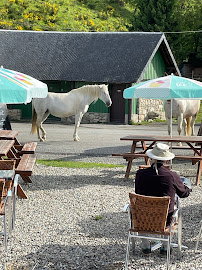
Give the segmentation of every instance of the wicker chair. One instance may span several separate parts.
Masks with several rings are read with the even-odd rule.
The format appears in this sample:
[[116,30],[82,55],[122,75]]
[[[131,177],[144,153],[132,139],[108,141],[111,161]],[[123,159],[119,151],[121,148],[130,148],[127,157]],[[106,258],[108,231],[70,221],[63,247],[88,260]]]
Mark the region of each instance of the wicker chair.
[[[167,269],[169,269],[170,256],[171,240],[171,236],[175,233],[173,232],[178,232],[178,245],[174,244],[174,245],[178,246],[178,255],[181,256],[181,212],[179,206],[179,202],[177,202],[177,208],[174,213],[172,221],[170,226],[166,228],[166,223],[170,201],[170,197],[156,197],[139,195],[134,193],[129,193],[130,203],[129,211],[130,225],[127,248],[125,265],[125,269],[128,269],[129,254],[130,248],[130,240],[132,240],[133,248],[135,248],[135,238],[147,239],[167,242]],[[166,238],[162,238],[162,236],[167,236]],[[157,248],[161,246],[161,244],[157,246]],[[156,248],[151,249],[155,250]]]

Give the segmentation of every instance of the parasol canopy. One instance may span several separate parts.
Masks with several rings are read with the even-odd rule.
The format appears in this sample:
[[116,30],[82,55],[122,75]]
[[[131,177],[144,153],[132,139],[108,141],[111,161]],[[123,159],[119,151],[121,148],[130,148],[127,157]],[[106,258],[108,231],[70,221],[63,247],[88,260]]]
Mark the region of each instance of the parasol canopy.
[[44,98],[47,96],[48,92],[48,88],[46,84],[32,77],[22,73],[1,67],[0,70],[0,103],[11,104],[22,104],[22,103],[26,104],[30,102],[31,102],[32,98]]
[[130,87],[125,89],[123,95],[125,99],[139,98],[154,99],[171,99],[175,98],[188,99],[202,99],[202,82],[183,77],[176,76],[172,74],[172,75],[162,77],[143,82],[134,85]]

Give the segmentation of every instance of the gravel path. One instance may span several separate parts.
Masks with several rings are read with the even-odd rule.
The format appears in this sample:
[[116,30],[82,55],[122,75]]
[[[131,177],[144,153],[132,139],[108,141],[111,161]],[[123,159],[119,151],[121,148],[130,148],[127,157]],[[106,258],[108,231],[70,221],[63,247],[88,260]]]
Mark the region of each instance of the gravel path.
[[[125,258],[127,238],[128,222],[127,213],[122,212],[122,208],[128,200],[128,193],[133,191],[133,177],[139,164],[143,164],[143,161],[138,159],[133,168],[130,181],[124,181],[125,167],[109,169],[77,169],[48,167],[36,164],[32,179],[33,183],[25,185],[20,178],[20,182],[29,199],[17,201],[16,225],[15,230],[9,240],[7,255],[1,241],[0,244],[0,269],[5,269],[5,264],[13,263],[16,269],[35,269],[40,270],[47,269],[92,270],[96,269],[103,270],[114,270],[123,269]],[[72,134],[73,126],[70,127],[67,136],[61,146],[61,138],[66,130],[66,126],[57,124],[57,134],[44,144],[39,143],[37,149],[37,158],[60,158],[65,160],[92,161],[106,163],[126,164],[124,160],[117,158],[112,158],[111,153],[125,150],[130,145],[121,143],[119,138],[124,135],[131,134],[131,127],[117,126],[108,126],[106,130],[102,129],[99,133],[103,136],[98,136],[99,125],[92,126],[88,125],[80,129],[80,133],[83,143],[76,143],[72,141]],[[183,251],[183,256],[181,260],[177,260],[177,251],[175,248],[171,256],[171,269],[202,269],[200,244],[198,253],[193,253],[199,228],[201,205],[201,187],[193,186],[193,191],[189,197],[181,200],[183,211],[183,244],[189,247]],[[137,252],[135,256],[131,254],[129,269],[166,269],[166,259],[161,257],[158,250],[148,257],[142,256],[140,245],[137,245]],[[188,163],[178,161],[173,167],[182,174],[190,178],[194,184],[195,179],[196,167]],[[13,129],[22,130],[18,137],[21,142],[32,140],[27,136],[30,125],[26,123],[13,123]],[[164,131],[165,127],[154,127],[154,132]],[[90,141],[85,135],[91,129]],[[110,128],[113,133],[113,140],[109,139],[110,135]],[[47,125],[50,132],[54,127]],[[140,127],[139,132],[143,132]]]

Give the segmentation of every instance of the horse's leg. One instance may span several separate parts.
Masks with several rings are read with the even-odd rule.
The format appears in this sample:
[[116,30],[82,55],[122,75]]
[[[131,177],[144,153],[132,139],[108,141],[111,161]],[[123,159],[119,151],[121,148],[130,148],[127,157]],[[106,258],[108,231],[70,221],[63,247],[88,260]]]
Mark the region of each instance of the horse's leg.
[[170,118],[167,118],[166,121],[167,121],[168,131],[168,135],[172,134],[171,133],[171,127]]
[[40,127],[40,128],[42,132],[42,138],[45,142],[46,140],[46,134],[47,134],[45,130],[42,125],[43,123],[47,118],[47,117],[51,114],[47,111],[44,115],[41,122]]
[[[170,118],[166,118],[167,125],[168,129],[168,135],[171,135],[171,125]],[[169,145],[171,145],[170,141],[168,144]]]
[[[178,131],[179,137],[181,134],[183,122],[185,124],[184,120],[183,119],[183,114],[181,113],[178,117]],[[182,146],[182,143],[180,142],[177,144],[180,146]]]
[[184,131],[184,135],[187,136],[188,135],[187,130],[187,119],[183,118],[183,123]]
[[192,132],[191,131],[191,136],[195,136],[195,129],[194,131],[195,122],[197,115],[196,115],[192,116],[192,118],[190,124]]
[[79,113],[75,115],[75,128],[73,136],[74,140],[75,141],[79,141],[80,139],[78,135],[78,129],[81,121],[84,114],[83,112],[79,112]]
[[[38,137],[41,142],[46,140],[46,133],[42,125],[42,123],[46,120],[49,115],[49,112],[44,112],[46,113],[42,116],[44,117],[37,117],[36,126],[37,124],[37,131]],[[42,137],[41,138],[40,133],[39,129],[40,129],[42,133]]]
[[39,127],[40,129],[40,125],[41,124],[37,123],[36,122],[37,128],[38,139],[41,141],[43,141],[43,140],[40,134]]

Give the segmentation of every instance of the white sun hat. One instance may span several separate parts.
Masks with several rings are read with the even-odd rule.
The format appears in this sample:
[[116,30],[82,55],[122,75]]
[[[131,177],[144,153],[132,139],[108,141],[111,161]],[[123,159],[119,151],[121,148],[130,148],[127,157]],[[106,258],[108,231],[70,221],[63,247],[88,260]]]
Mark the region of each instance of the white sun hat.
[[161,143],[156,143],[153,149],[146,150],[148,151],[146,152],[149,157],[156,160],[160,160],[164,161],[171,160],[175,157],[175,155],[169,151],[169,146],[165,144]]

